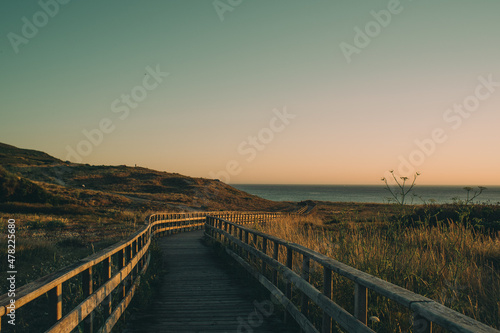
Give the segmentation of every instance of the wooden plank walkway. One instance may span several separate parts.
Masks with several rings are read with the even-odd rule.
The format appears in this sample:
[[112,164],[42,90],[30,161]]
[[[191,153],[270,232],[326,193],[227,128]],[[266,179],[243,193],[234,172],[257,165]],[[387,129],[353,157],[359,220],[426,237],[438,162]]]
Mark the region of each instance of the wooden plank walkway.
[[[269,306],[264,307],[264,314],[256,310],[251,288],[247,288],[210,248],[202,244],[203,231],[181,233],[160,239],[165,265],[167,271],[157,296],[150,307],[135,314],[127,323],[126,332],[220,332],[289,332],[278,318],[268,312]],[[272,304],[267,300],[266,305]]]

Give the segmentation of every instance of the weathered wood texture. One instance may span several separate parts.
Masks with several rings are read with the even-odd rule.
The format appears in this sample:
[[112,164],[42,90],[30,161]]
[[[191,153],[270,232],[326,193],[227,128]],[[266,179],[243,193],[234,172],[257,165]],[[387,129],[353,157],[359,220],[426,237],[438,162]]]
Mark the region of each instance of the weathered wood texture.
[[[268,256],[259,249],[244,243],[237,239],[232,235],[222,230],[218,230],[212,227],[211,219],[209,217],[206,232],[211,239],[216,239],[216,233],[223,235],[226,240],[231,239],[231,244],[244,250],[256,257],[267,262],[268,265],[277,270],[280,275],[288,282],[286,293],[286,300],[279,296],[278,298],[290,314],[297,322],[305,332],[312,332],[319,331],[315,328],[311,330],[311,325],[308,321],[305,313],[296,311],[297,305],[292,302],[291,293],[291,284],[296,285],[294,286],[308,297],[331,317],[335,319],[347,332],[374,332],[327,297],[306,281],[303,276],[299,275],[291,269],[291,260],[289,255],[291,252],[287,252],[287,266]],[[269,286],[270,282],[255,271],[251,272],[265,287],[274,294],[274,289]],[[233,224],[236,229],[241,227]],[[301,314],[299,318],[297,312]]]
[[[500,332],[495,329],[448,308],[430,299],[375,277],[304,247],[245,227],[219,218],[208,216],[207,220],[206,233],[212,239],[232,249],[233,253],[249,253],[245,257],[252,257],[261,261],[261,273],[267,266],[278,273],[286,283],[285,293],[287,300],[291,301],[291,287],[292,283],[302,294],[300,310],[303,315],[307,317],[308,299],[321,308],[324,313],[321,331],[326,332],[331,331],[330,320],[331,317],[348,332],[373,332],[365,325],[367,321],[368,293],[369,289],[408,308],[413,311],[415,320],[413,328],[415,332],[432,332],[433,323],[438,325],[450,331],[459,333]],[[331,274],[339,274],[355,282],[355,310],[353,314],[348,313],[331,300]],[[323,271],[327,273],[324,278],[323,293],[318,290],[308,282],[311,260],[321,266]],[[281,262],[267,254],[267,248],[276,247],[276,243],[285,249],[286,259]],[[295,254],[302,258],[302,268],[299,275],[295,272],[291,262]],[[253,237],[245,237],[245,242],[239,237],[242,233],[251,234]],[[259,281],[272,292],[272,288],[267,287],[269,280],[264,283],[262,278],[258,277]],[[252,274],[262,275],[255,268]],[[248,239],[252,239],[252,244],[248,244]]]
[[[49,301],[47,313],[53,325],[49,332],[69,332],[85,320],[84,331],[89,332],[93,330],[92,318],[94,310],[102,306],[109,317],[101,331],[109,331],[128,304],[134,293],[135,287],[127,293],[125,284],[137,285],[139,278],[139,272],[143,271],[149,258],[149,246],[152,237],[186,231],[198,230],[204,227],[207,211],[197,213],[162,213],[150,215],[145,221],[145,225],[127,240],[122,241],[60,270],[21,287],[16,291],[16,310],[46,294]],[[67,313],[63,313],[62,294],[62,284],[77,275],[81,275],[81,287],[84,292],[86,299]],[[214,215],[237,221],[242,224],[269,221],[283,214],[277,213],[245,212],[213,212]],[[0,331],[2,320],[6,321],[7,307],[10,303],[10,297],[5,294],[0,297]],[[93,286],[92,273],[97,265],[101,265],[101,279],[103,284],[94,291]],[[122,300],[117,308],[113,309],[111,301],[111,292],[118,287]],[[116,263],[115,275],[112,276],[113,257]]]
[[215,255],[212,250],[201,243],[202,231],[183,233],[164,238],[160,241],[166,270],[159,293],[151,306],[136,313],[129,322],[125,332],[280,332],[288,332],[274,315],[267,316],[255,308],[254,301],[259,302],[252,294],[252,289],[242,283],[234,272],[230,271],[220,258]]

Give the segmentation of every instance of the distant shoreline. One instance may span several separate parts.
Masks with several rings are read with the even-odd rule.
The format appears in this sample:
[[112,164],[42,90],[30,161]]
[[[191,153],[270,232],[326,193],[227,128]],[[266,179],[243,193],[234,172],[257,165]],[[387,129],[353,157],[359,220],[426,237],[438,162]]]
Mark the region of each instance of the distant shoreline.
[[[235,188],[266,199],[276,201],[287,201],[298,202],[307,200],[331,202],[386,203],[390,203],[390,195],[383,185],[315,185],[281,184],[276,185],[268,184],[230,184]],[[421,185],[416,187],[412,192],[414,196],[408,195],[408,203],[419,204],[430,203],[445,204],[454,202],[453,198],[465,201],[466,193],[462,186],[454,185],[442,185],[438,186],[434,185]],[[474,201],[477,203],[484,203],[495,204],[500,203],[500,186],[490,186]]]

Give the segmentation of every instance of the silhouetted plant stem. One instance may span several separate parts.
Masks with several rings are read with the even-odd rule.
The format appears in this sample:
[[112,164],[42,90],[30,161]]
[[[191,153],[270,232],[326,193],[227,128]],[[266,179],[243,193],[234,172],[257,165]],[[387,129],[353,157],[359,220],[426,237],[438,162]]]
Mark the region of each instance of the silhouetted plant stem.
[[414,175],[413,181],[409,187],[405,187],[408,185],[406,183],[409,178],[400,175],[399,180],[394,173],[394,170],[390,170],[390,172],[399,189],[398,191],[393,191],[389,185],[387,180],[384,176],[381,180],[385,183],[387,189],[395,199],[397,203],[403,206],[405,203],[406,196],[408,195],[415,185],[417,177],[421,174],[417,172]]

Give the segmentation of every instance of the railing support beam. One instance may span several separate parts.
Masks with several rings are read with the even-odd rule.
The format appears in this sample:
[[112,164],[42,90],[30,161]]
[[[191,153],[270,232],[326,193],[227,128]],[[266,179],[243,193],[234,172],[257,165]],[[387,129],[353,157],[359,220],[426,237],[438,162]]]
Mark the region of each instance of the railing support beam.
[[49,301],[49,315],[51,319],[51,321],[55,323],[56,322],[62,318],[62,285],[60,284],[56,286],[56,287],[49,291],[48,295]]
[[[323,286],[323,293],[327,298],[332,299],[332,273],[331,269],[325,267],[324,269]],[[325,312],[323,312],[322,325],[322,333],[328,333],[332,332],[332,320],[330,316]]]
[[414,312],[413,317],[413,328],[415,333],[432,333],[432,322],[431,322],[419,314]]
[[[279,243],[275,242],[273,242],[273,259],[277,260],[278,262],[279,258]],[[273,269],[272,279],[272,283],[277,286],[278,284],[278,271],[275,269]]]
[[[286,265],[289,269],[293,270],[293,250],[289,247],[287,247],[287,256]],[[292,298],[292,286],[291,282],[287,280],[286,285],[286,291],[285,289],[287,299],[291,300]],[[289,313],[285,311],[284,315],[284,319],[285,323],[290,322],[290,320],[294,320],[287,314]]]
[[355,293],[354,316],[360,321],[366,325],[367,323],[367,308],[368,304],[367,300],[368,296],[368,291],[366,287],[357,283],[355,285]]
[[[306,256],[303,256],[302,267],[302,271],[301,276],[305,281],[309,283],[310,279],[309,280],[310,274],[309,275],[310,267],[310,258]],[[306,317],[308,314],[308,308],[309,298],[304,294],[302,294],[301,301],[301,311]]]
[[[90,267],[82,273],[83,293],[85,297],[86,297],[90,296],[93,292],[93,272],[92,267]],[[84,320],[84,332],[87,333],[92,333],[93,331],[93,323],[94,315],[92,311]]]
[[[112,276],[111,273],[112,266],[111,257],[109,257],[103,261],[103,283],[107,282]],[[112,313],[112,295],[111,293],[103,303],[104,309],[104,313],[107,317],[108,316]]]
[[[266,254],[267,252],[267,238],[263,238],[262,243],[262,253]],[[262,260],[261,270],[261,274],[264,275],[265,275],[266,271],[266,265],[265,261]]]

